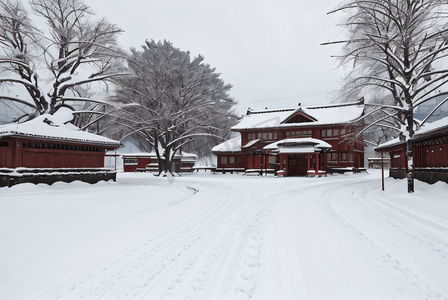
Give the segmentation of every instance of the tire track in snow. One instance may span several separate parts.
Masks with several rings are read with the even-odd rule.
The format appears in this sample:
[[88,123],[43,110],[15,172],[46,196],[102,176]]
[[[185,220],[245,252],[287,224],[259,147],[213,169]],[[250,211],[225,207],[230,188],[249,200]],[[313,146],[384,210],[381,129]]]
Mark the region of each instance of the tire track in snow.
[[[443,291],[446,297],[448,291],[446,284],[448,277],[448,261],[445,249],[440,249],[438,243],[431,238],[431,234],[435,229],[420,225],[420,216],[417,218],[411,218],[407,215],[402,214],[399,210],[387,210],[379,203],[380,202],[365,191],[359,197],[355,189],[353,193],[354,198],[372,214],[376,214],[383,223],[387,224],[388,229],[400,233],[395,235],[395,241],[391,243],[387,243],[380,239],[374,234],[375,228],[365,222],[357,226],[379,245],[387,252],[395,264],[393,267],[403,273],[425,296],[429,297],[434,296],[440,299],[441,295],[439,291]],[[432,256],[439,256],[439,259],[433,259]],[[434,251],[435,247],[441,251]],[[434,294],[433,290],[439,290]],[[437,264],[433,263],[437,260]]]
[[[197,242],[207,234],[209,230],[200,224],[205,222],[210,215],[210,210],[218,212],[226,206],[227,202],[220,199],[189,218],[165,229],[161,232],[155,234],[150,238],[139,245],[135,245],[119,253],[112,258],[99,264],[88,271],[63,284],[54,290],[60,290],[55,295],[55,299],[70,297],[70,295],[79,295],[75,299],[97,299],[108,298],[112,290],[120,292],[124,288],[117,288],[117,286],[128,286],[128,282],[136,282],[144,280],[147,276],[150,280],[164,276],[167,272],[166,266],[177,260],[180,256],[185,255],[183,252]],[[105,277],[109,279],[102,281],[95,281],[96,277],[100,279]],[[148,282],[142,282],[145,289],[149,286]],[[135,261],[128,261],[137,257]],[[89,288],[94,285],[96,288]],[[126,295],[130,295],[126,290]],[[197,238],[190,239],[192,236]],[[45,299],[49,299],[46,295]],[[137,278],[141,280],[134,280]]]
[[[319,222],[310,222],[321,242],[332,259],[338,270],[346,288],[342,290],[340,284],[334,285],[339,287],[338,295],[343,295],[341,299],[371,299],[372,297],[375,299],[384,299],[388,297],[381,293],[368,277],[370,277],[352,258],[345,250],[344,246],[334,235],[334,231],[330,232],[329,228],[334,228],[332,222],[324,225],[322,211],[317,211],[317,206],[310,205],[310,201],[304,206],[307,214],[311,220],[321,219]],[[335,190],[330,191],[332,192],[326,191],[318,196],[319,200],[318,201],[322,208],[325,209],[328,202],[330,202]]]
[[[409,269],[408,261],[415,263],[423,260],[427,263],[417,263],[421,266],[426,266],[431,265],[430,259],[425,259],[427,255],[423,255],[418,251],[410,244],[406,247],[401,244],[405,241],[399,236],[403,236],[404,230],[399,235],[393,234],[395,238],[400,237],[397,240],[385,242],[390,230],[399,232],[400,226],[393,226],[390,224],[398,222],[397,215],[392,218],[383,218],[393,213],[378,205],[366,190],[361,196],[356,192],[357,186],[347,200],[347,195],[338,192],[344,190],[344,186],[335,189],[334,193],[339,199],[343,199],[344,203],[341,207],[347,209],[351,206],[346,201],[354,201],[352,205],[360,205],[364,210],[353,208],[358,213],[349,215],[341,211],[338,207],[338,201],[329,202],[327,208],[329,212],[335,214],[335,220],[338,216],[340,222],[345,223],[346,228],[359,237],[360,241],[371,244],[371,250],[366,251],[373,257],[369,257],[369,261],[382,261],[380,271],[390,273],[390,269],[395,270],[395,278],[388,283],[396,292],[396,298],[406,297],[420,295],[419,297],[432,297],[429,293],[431,289],[429,286],[423,286],[423,282],[427,283],[434,280],[414,268]],[[410,287],[405,281],[411,282],[417,289],[412,292],[404,286]],[[382,219],[382,222],[374,221],[375,228],[369,222],[370,219]],[[389,224],[379,231],[378,225],[382,223]],[[447,268],[437,266],[440,273]],[[437,292],[432,295],[438,298],[442,295]],[[358,214],[365,212],[369,214],[362,217]],[[412,226],[408,227],[412,222],[405,227],[407,232]],[[446,282],[447,277],[441,282]]]

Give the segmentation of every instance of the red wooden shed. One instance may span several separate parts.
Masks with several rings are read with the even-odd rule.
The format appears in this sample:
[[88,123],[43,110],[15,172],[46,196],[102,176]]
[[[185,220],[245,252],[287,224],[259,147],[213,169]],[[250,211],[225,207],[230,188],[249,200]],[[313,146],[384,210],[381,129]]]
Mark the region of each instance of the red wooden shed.
[[66,109],[62,109],[54,115],[42,115],[30,121],[18,124],[9,124],[0,126],[0,168],[14,169],[19,168],[24,168],[28,170],[27,173],[36,172],[36,168],[40,169],[40,172],[48,172],[53,169],[98,169],[104,167],[104,158],[106,150],[112,150],[121,146],[120,142],[80,130],[70,122],[73,117],[70,110]]
[[43,115],[25,123],[17,124],[9,124],[0,126],[0,167],[13,168],[23,167],[32,168],[99,168],[104,167],[104,160],[105,150],[112,150],[120,147],[121,143],[111,139],[82,131],[70,123],[72,116],[69,111],[62,111],[54,115]]
[[[413,152],[413,160],[410,165],[413,169],[414,177],[420,180],[430,183],[434,183],[440,180],[448,183],[448,117],[437,121],[423,125],[410,140],[412,144]],[[394,178],[405,178],[408,164],[405,158],[405,142],[395,139],[376,147],[374,151],[389,153],[391,161],[390,176]]]

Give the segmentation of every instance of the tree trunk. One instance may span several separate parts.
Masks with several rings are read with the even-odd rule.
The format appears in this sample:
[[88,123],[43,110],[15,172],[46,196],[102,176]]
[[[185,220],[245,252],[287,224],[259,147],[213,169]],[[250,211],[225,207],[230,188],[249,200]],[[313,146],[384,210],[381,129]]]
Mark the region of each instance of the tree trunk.
[[414,176],[413,165],[409,165],[409,160],[413,157],[412,146],[412,142],[408,139],[406,142],[406,149],[405,153],[406,165],[406,173],[407,179],[408,193],[413,193],[414,191]]

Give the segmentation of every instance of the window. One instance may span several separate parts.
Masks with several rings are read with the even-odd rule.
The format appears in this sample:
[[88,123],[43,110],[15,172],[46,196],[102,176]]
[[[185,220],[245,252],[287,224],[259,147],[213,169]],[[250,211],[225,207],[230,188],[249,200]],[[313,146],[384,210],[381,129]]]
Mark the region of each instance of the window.
[[273,136],[272,132],[269,132],[268,135],[268,140],[272,140]]
[[235,162],[235,158],[233,157],[229,157],[229,164],[234,164]]
[[347,157],[346,153],[342,153],[342,159],[340,160],[344,161],[347,161]]
[[349,161],[353,161],[353,154],[351,151],[349,154]]
[[258,139],[261,139],[262,138],[262,134],[260,133],[258,133],[257,136]]
[[273,135],[273,139],[276,140],[277,140],[277,132],[274,132]]
[[124,164],[127,165],[138,165],[138,159],[136,158],[125,158],[124,160]]
[[327,137],[331,137],[332,135],[332,129],[327,129]]
[[339,153],[335,152],[330,154],[332,154],[332,159],[330,160],[334,161],[338,161],[338,154]]
[[333,129],[333,136],[338,136],[339,134],[339,129]]
[[289,137],[290,136],[290,132],[288,130],[286,133],[286,137]]
[[265,132],[263,132],[263,138],[262,136],[263,140],[265,140],[267,139],[267,133]]
[[340,131],[340,134],[343,135],[346,133],[346,129],[344,128],[343,127]]
[[250,140],[251,142],[252,136],[252,134],[250,133],[248,133],[247,137],[249,142]]
[[227,165],[227,158],[228,157],[224,156],[222,157],[221,158],[221,164],[223,165]]
[[326,130],[321,130],[321,137],[326,137]]

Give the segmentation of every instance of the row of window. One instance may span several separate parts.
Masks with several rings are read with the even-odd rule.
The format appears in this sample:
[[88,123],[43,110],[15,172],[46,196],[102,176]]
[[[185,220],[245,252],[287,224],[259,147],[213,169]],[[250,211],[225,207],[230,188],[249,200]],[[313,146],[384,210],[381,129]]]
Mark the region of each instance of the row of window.
[[277,140],[278,138],[277,132],[264,132],[262,133],[248,133],[248,141],[255,140],[255,139],[268,140]]
[[232,156],[228,157],[226,156],[222,156],[221,159],[221,165],[227,165],[227,164],[231,165],[235,164],[235,160],[237,165],[240,163],[240,157],[236,157],[236,158]]
[[98,147],[85,146],[75,145],[60,144],[50,143],[26,142],[23,142],[23,147],[25,148],[42,149],[55,149],[62,150],[81,151],[98,152],[102,152],[104,148]]
[[332,153],[327,153],[327,160],[328,162],[347,161],[347,157],[348,159],[348,161],[353,161],[353,153],[351,152],[348,153],[344,152],[340,153],[334,152],[330,152]]
[[[278,140],[278,132],[266,132],[258,133],[248,133],[248,141],[257,139],[264,140]],[[321,129],[321,138],[330,137],[335,137],[347,134],[345,128],[340,129],[333,128],[329,129]],[[285,134],[286,138],[291,137],[295,137],[312,136],[312,130],[296,130],[292,131],[286,131]]]
[[287,131],[286,133],[286,137],[294,137],[307,136],[311,136],[312,134],[312,130],[298,130],[296,131]]
[[344,128],[340,129],[322,129],[321,132],[321,137],[333,137],[342,135],[346,134],[346,129]]

